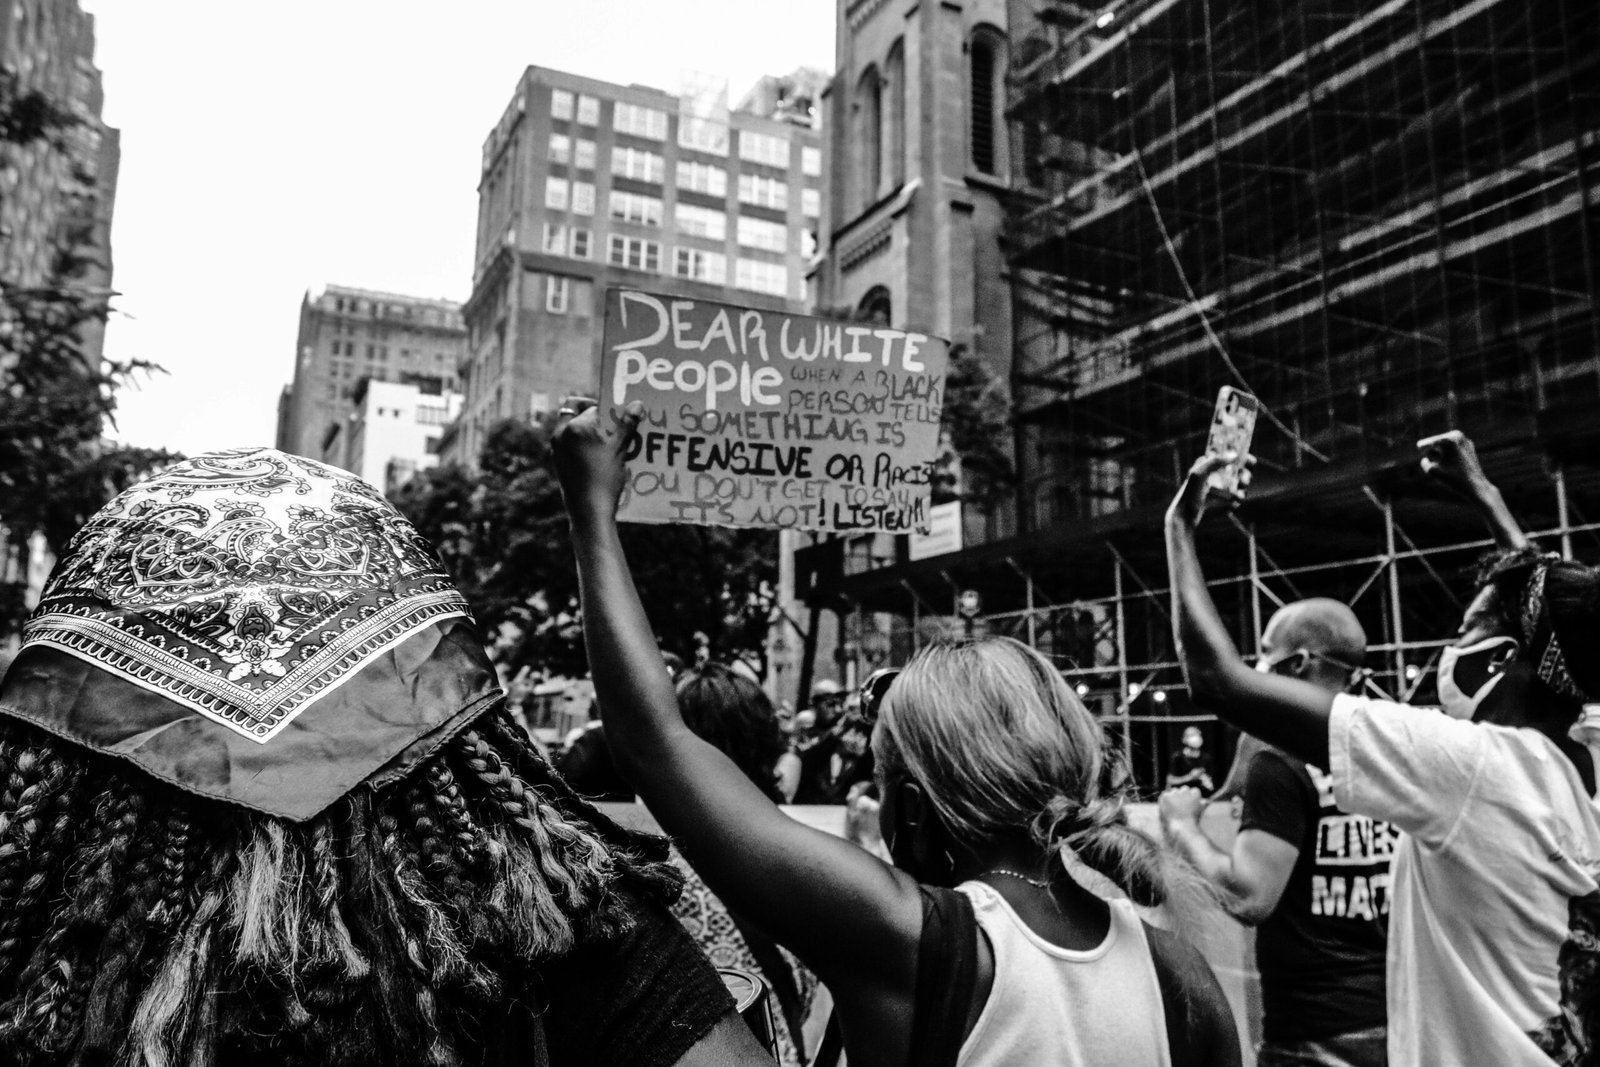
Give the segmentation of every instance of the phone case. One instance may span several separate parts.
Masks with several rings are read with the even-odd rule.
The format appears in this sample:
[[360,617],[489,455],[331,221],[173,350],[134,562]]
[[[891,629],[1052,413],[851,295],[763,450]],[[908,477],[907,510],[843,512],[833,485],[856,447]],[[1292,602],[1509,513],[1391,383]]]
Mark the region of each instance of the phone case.
[[1219,493],[1236,494],[1240,491],[1240,479],[1250,447],[1260,407],[1257,398],[1225,384],[1220,388],[1208,438],[1207,451],[1213,454],[1237,453],[1238,460],[1215,471],[1208,478],[1208,486]]

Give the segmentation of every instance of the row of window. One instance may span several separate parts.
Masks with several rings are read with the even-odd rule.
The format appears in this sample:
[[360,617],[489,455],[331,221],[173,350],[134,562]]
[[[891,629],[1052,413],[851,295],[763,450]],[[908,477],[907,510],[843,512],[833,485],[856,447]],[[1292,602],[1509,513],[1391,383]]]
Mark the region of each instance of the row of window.
[[[610,168],[612,175],[662,185],[665,180],[665,158],[658,153],[630,147],[617,147],[612,154]],[[781,179],[752,174],[740,174],[738,184],[738,195],[741,202],[782,210],[787,209],[789,185]],[[678,186],[715,196],[726,196],[727,172],[720,167],[688,161],[678,161],[676,171]],[[575,141],[566,134],[554,133],[550,137],[548,157],[551,162],[570,163],[576,168],[594,170],[596,162],[595,142],[582,139]],[[813,195],[805,201],[821,200],[818,190],[806,190]]]
[[[544,305],[547,312],[555,314],[575,313],[582,316],[591,315],[594,283],[587,279],[549,274],[544,276]],[[681,247],[673,249],[671,272],[674,276],[719,285],[727,285],[727,256],[722,253]],[[609,240],[608,261],[615,265],[652,273],[663,273],[663,245],[644,239],[613,235]],[[788,270],[782,265],[740,257],[735,260],[734,287],[782,296],[788,296]],[[529,272],[537,280],[537,272]]]
[[[544,253],[579,259],[591,259],[593,246],[592,229],[556,223],[545,223],[542,246]],[[788,252],[789,230],[784,224],[740,216],[735,229],[737,243],[741,246],[779,253]],[[725,240],[727,235],[727,216],[722,212],[680,204],[675,206],[674,221],[680,234],[716,241]],[[612,193],[612,218],[649,225],[660,225],[661,201],[652,198],[622,193]]]
[[[596,192],[594,183],[547,176],[544,203],[546,209],[590,216],[594,215]],[[648,225],[661,225],[663,201],[658,197],[613,190],[610,194],[610,213],[612,217]],[[739,181],[739,200],[743,203],[785,211],[788,205],[788,186],[782,182],[751,175],[741,175]],[[809,218],[820,217],[820,190],[805,188],[802,192],[801,206],[803,215]],[[725,175],[719,180],[725,183]]]
[[[612,128],[618,132],[652,140],[665,141],[668,129],[668,114],[664,111],[617,100],[613,106]],[[727,156],[730,146],[730,131],[726,125],[711,119],[684,116],[679,121],[679,145],[708,153]],[[790,163],[791,141],[786,137],[749,131],[738,131],[738,154],[741,159],[787,169]],[[554,88],[551,95],[551,116],[556,119],[576,122],[582,126],[599,127],[599,99]],[[801,146],[802,172],[813,177],[821,175],[821,152],[817,147]]]

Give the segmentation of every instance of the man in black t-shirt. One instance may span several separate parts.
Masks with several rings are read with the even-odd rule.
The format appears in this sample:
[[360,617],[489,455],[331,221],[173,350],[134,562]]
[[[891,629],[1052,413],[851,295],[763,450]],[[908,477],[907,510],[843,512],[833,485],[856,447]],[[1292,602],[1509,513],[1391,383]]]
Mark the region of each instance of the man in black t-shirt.
[[[1241,827],[1230,853],[1218,848],[1198,827],[1202,796],[1190,786],[1167,791],[1160,799],[1162,822],[1168,840],[1222,891],[1228,911],[1243,923],[1257,927],[1256,954],[1263,995],[1263,1042],[1257,1056],[1260,1067],[1312,1064],[1355,1067],[1386,1064],[1385,958],[1389,863],[1396,836],[1387,824],[1338,810],[1326,772],[1263,743],[1254,753],[1243,778]],[[1257,669],[1305,679],[1334,693],[1345,691],[1365,656],[1366,636],[1350,608],[1336,601],[1316,598],[1289,604],[1273,616],[1262,638]]]

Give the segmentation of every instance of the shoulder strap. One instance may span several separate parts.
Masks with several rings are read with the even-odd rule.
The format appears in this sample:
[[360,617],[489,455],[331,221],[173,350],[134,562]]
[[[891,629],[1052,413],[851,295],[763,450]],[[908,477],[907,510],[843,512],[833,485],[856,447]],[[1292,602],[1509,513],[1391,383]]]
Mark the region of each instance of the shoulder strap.
[[1231,1010],[1214,973],[1199,952],[1177,935],[1142,922],[1150,950],[1163,1004],[1171,1067],[1240,1067],[1243,1060]]
[[918,952],[917,975],[908,1063],[924,1067],[954,1067],[965,1036],[965,1026],[976,990],[978,961],[978,927],[971,901],[960,891],[923,886],[923,928]]

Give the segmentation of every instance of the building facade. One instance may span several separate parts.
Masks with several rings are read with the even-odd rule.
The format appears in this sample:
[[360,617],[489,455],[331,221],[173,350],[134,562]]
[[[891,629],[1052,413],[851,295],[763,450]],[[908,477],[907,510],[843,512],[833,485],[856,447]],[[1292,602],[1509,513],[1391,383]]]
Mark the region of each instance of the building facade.
[[[827,167],[821,254],[810,273],[810,291],[817,308],[927,332],[951,340],[953,360],[975,361],[1003,391],[1009,373],[1013,338],[1010,275],[1001,244],[1011,167],[1004,95],[1007,14],[1005,0],[977,0],[907,5],[878,0],[840,0],[836,10],[836,71],[824,99]],[[824,542],[785,534],[785,564],[800,602],[788,611],[808,623],[790,628],[772,658],[801,690],[817,676],[851,681],[891,658],[891,619],[850,596],[851,578],[906,558],[908,538],[871,533]],[[978,544],[1014,534],[1016,511],[1008,499],[985,508],[966,507],[959,517],[963,543]],[[948,609],[952,594],[947,590],[933,602]],[[807,633],[812,638],[810,654],[800,651]]]
[[[995,27],[966,42],[969,105],[992,68],[1008,122],[985,132],[968,121],[968,150],[1006,170],[998,228],[970,245],[1007,282],[1010,332],[1003,363],[1010,384],[1018,476],[1014,520],[957,551],[916,559],[898,543],[808,547],[797,554],[797,590],[810,607],[889,624],[888,658],[897,659],[951,619],[957,590],[979,595],[973,631],[1016,635],[1051,655],[1123,745],[1141,785],[1154,789],[1184,723],[1202,722],[1222,757],[1228,741],[1187,699],[1167,620],[1162,514],[1191,462],[1204,451],[1219,386],[1242,388],[1260,398],[1256,478],[1239,514],[1207,520],[1200,545],[1220,610],[1247,656],[1278,602],[1319,594],[1350,602],[1370,636],[1368,689],[1424,704],[1433,698],[1438,646],[1455,630],[1484,531],[1473,514],[1418,473],[1416,439],[1456,427],[1468,433],[1513,510],[1546,549],[1590,562],[1600,557],[1600,441],[1591,409],[1600,395],[1600,94],[1590,66],[1600,46],[1600,7],[1563,0],[1537,5],[1424,0],[1217,6],[1204,0],[1135,0],[1097,6],[1010,0]],[[893,263],[899,223],[851,223],[851,208],[897,184],[869,154],[833,152],[830,189],[847,210],[829,210],[830,256],[818,276],[820,301],[870,312],[881,284],[897,325],[902,314]],[[846,0],[840,37],[844,57],[891,8]],[[894,81],[893,31],[882,29],[876,80],[856,58],[856,90]],[[900,138],[893,115],[860,90],[847,113]],[[938,219],[934,248],[963,246],[962,217],[983,218],[977,206]],[[910,17],[954,22],[963,6],[948,3]]]
[[[112,272],[110,231],[120,162],[120,132],[102,121],[103,92],[101,74],[95,64],[94,18],[81,10],[76,0],[20,0],[0,6],[0,77],[8,103],[37,92],[61,115],[63,127],[24,146],[0,142],[0,283],[24,289],[53,284],[67,285],[95,300],[109,301]],[[92,320],[82,329],[85,356],[97,362],[103,350],[104,323]],[[57,255],[69,250],[79,262],[69,278],[59,278]]]
[[797,308],[805,298],[805,269],[812,256],[822,201],[822,151],[812,109],[793,86],[770,115],[728,107],[725,88],[717,84],[676,95],[641,86],[622,86],[546,69],[529,67],[483,149],[473,292],[463,310],[470,342],[461,366],[464,412],[446,439],[447,458],[473,463],[493,423],[553,411],[563,396],[597,389],[604,291],[614,285],[771,309]]
[[333,435],[343,425],[363,381],[398,382],[405,379],[437,381],[440,392],[455,391],[456,369],[464,351],[466,335],[458,303],[331,285],[318,292],[308,292],[302,301],[293,380],[280,400],[278,449],[311,457],[322,456]]
[[460,414],[461,394],[443,388],[441,378],[405,374],[399,382],[367,378],[358,383],[351,397],[348,411],[326,440],[319,459],[350,471],[388,494],[403,486],[415,473],[438,465],[442,431]]

